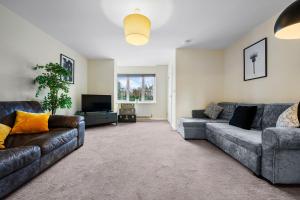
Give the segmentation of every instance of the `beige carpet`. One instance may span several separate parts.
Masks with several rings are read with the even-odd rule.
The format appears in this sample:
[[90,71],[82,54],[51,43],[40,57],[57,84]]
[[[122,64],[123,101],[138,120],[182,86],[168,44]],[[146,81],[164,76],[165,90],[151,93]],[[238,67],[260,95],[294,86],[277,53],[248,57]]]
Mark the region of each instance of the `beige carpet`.
[[239,199],[243,200],[276,199],[300,199],[300,187],[276,187],[263,180],[258,178],[240,164],[217,148],[205,141],[184,141],[177,132],[171,131],[167,122],[141,122],[134,124],[124,124],[117,126],[108,126],[88,129],[86,133],[86,141],[84,146],[65,158],[45,172],[11,195],[8,199],[41,200],[62,199],[67,200],[88,199],[107,200],[211,200],[217,199],[222,200],[230,200]]

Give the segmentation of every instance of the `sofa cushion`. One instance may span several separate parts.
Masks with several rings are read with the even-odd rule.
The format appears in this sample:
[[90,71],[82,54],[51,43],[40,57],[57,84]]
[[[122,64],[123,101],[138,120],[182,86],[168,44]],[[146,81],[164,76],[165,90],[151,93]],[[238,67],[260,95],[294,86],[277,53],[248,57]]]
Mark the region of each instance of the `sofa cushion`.
[[16,117],[14,126],[11,131],[11,134],[22,134],[37,133],[41,133],[48,132],[49,130],[48,126],[48,122],[50,114],[48,113],[33,113],[16,110]]
[[261,150],[262,138],[261,140],[262,131],[256,130],[247,130],[232,126],[226,123],[209,123],[205,125],[207,126],[207,130],[208,129],[215,134],[218,134],[232,142],[241,146],[249,150],[250,151],[254,152],[259,155],[261,155]]
[[8,136],[11,130],[12,129],[8,126],[0,123],[0,149],[5,149],[5,144],[4,146],[5,140]]
[[228,122],[227,120],[217,119],[213,120],[215,119],[203,119],[187,118],[182,118],[182,123],[184,127],[202,127],[207,123],[224,123]]
[[219,119],[214,120],[206,118],[205,119],[195,118],[180,118],[178,122],[177,131],[179,133],[183,136],[184,139],[206,139],[206,123],[210,122],[211,123],[228,123],[228,121]]
[[251,129],[251,126],[255,117],[257,109],[257,107],[255,106],[238,106],[235,111],[233,116],[230,121],[229,124],[237,127],[249,130]]
[[281,114],[287,109],[291,106],[293,105],[291,104],[266,104],[264,108],[263,116],[262,121],[262,130],[263,130],[270,127],[276,127],[276,123],[280,114]]
[[15,135],[9,136],[7,143],[10,147],[36,145],[40,147],[42,155],[46,154],[67,143],[77,136],[78,134],[77,129],[66,129],[60,128],[62,129],[56,128],[58,129],[53,129],[51,130],[47,133],[41,134]]
[[276,125],[276,127],[283,127],[298,128],[300,126],[299,121],[298,114],[299,116],[299,108],[300,104],[298,103],[293,105],[283,112],[278,118]]
[[219,119],[227,120],[229,121],[231,119],[236,108],[237,103],[236,105],[236,103],[232,103],[222,102],[217,104],[220,106],[224,109],[221,113],[220,112]]
[[264,108],[264,104],[251,104],[245,103],[241,103],[237,105],[240,106],[256,106],[257,108],[256,114],[252,124],[251,127],[251,128],[259,130],[262,130],[262,120]]
[[11,148],[3,150],[0,150],[0,178],[1,178],[22,168],[25,167],[35,161],[39,159],[41,155],[40,148],[37,146],[23,146],[21,147]]
[[219,115],[223,110],[223,108],[213,103],[211,104],[209,104],[206,109],[205,108],[204,114],[211,119],[217,119]]

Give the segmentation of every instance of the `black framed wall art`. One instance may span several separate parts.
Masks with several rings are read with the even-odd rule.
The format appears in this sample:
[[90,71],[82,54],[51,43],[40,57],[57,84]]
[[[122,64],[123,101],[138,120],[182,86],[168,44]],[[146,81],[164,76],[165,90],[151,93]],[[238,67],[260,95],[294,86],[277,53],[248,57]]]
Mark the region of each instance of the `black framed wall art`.
[[66,77],[64,77],[64,80],[70,82],[68,83],[74,84],[74,71],[75,63],[74,59],[73,59],[62,54],[60,54],[60,65],[70,72],[70,75]]
[[244,81],[254,80],[255,79],[267,77],[267,38],[265,38],[261,40],[244,49],[243,54],[244,52]]

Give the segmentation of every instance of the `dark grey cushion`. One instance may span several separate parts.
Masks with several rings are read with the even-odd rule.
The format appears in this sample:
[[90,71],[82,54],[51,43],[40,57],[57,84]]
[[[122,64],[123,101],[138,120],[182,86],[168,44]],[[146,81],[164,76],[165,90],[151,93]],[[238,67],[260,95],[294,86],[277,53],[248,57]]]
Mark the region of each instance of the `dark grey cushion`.
[[237,103],[223,102],[217,104],[222,107],[224,110],[220,113],[219,118],[222,119],[230,121],[229,120],[231,119],[236,108]]
[[221,135],[227,139],[239,145],[240,145],[249,150],[256,153],[256,154],[261,155],[261,144],[262,142],[261,137],[262,131],[254,130],[247,130],[232,126],[226,123],[208,123],[207,125],[207,129],[209,129],[212,131]]
[[264,107],[264,109],[262,121],[262,130],[263,130],[270,127],[276,127],[276,123],[280,114],[284,112],[287,108],[288,108],[293,104],[266,104]]
[[0,178],[1,178],[17,170],[25,167],[35,161],[39,159],[41,155],[40,148],[37,146],[29,146],[25,147],[19,147],[0,150]]
[[251,128],[259,130],[262,130],[262,120],[264,108],[264,104],[251,104],[245,103],[241,103],[237,105],[240,106],[256,106],[257,108],[256,114],[253,122]]

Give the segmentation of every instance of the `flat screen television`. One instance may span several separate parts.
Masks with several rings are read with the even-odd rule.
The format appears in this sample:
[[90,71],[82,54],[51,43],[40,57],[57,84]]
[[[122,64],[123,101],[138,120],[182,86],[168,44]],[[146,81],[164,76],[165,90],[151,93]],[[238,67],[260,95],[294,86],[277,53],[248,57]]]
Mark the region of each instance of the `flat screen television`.
[[82,111],[85,112],[89,112],[106,111],[111,111],[111,106],[112,108],[111,101],[111,95],[82,95]]

